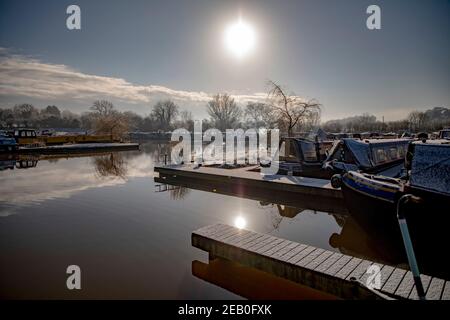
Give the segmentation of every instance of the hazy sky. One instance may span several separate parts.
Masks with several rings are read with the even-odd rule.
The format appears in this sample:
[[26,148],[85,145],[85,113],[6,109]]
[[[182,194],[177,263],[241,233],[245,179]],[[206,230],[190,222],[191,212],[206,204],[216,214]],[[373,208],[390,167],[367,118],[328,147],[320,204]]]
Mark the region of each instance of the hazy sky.
[[[409,110],[443,106],[450,107],[450,0],[411,1],[320,0],[302,1],[298,0],[244,1],[222,0],[106,1],[46,1],[0,0],[0,106],[10,106],[16,103],[31,102],[42,108],[51,103],[77,112],[87,110],[94,99],[107,97],[123,109],[131,109],[141,114],[148,114],[155,99],[171,97],[198,117],[206,117],[204,107],[211,93],[231,92],[241,104],[251,100],[264,100],[265,80],[272,79],[286,86],[298,95],[308,98],[317,98],[323,105],[323,120],[368,112],[390,119],[404,118]],[[240,16],[256,31],[256,47],[246,56],[238,60],[224,48],[224,30]],[[66,28],[66,7],[74,3],[81,7],[81,30],[71,31]],[[374,3],[381,7],[381,30],[369,31],[366,26],[366,7]]]

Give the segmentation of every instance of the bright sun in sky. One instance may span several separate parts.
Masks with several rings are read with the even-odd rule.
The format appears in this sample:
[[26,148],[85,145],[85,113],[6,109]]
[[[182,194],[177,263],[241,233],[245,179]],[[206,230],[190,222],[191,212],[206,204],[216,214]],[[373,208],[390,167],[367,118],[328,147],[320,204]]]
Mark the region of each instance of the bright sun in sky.
[[256,40],[255,32],[251,25],[240,19],[238,21],[228,26],[225,32],[225,44],[228,50],[234,55],[238,58],[242,58],[250,53],[254,48]]

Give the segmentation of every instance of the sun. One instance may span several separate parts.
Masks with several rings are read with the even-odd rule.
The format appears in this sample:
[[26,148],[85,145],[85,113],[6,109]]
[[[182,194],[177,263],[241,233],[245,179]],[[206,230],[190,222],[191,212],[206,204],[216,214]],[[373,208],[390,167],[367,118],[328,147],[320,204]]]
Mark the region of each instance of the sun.
[[254,48],[256,40],[256,36],[254,30],[251,25],[245,22],[240,18],[238,21],[228,26],[225,32],[225,44],[228,50],[234,55],[238,58],[242,58],[250,53]]

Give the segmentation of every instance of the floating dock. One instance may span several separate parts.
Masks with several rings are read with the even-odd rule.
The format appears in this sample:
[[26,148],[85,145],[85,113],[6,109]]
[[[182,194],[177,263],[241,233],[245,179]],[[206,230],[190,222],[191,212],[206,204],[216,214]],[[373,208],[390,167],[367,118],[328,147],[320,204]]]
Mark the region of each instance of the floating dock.
[[211,180],[197,179],[179,176],[165,175],[160,174],[160,177],[154,177],[154,181],[162,185],[176,186],[181,187],[230,196],[254,200],[263,203],[271,203],[286,206],[306,209],[331,213],[342,215],[347,215],[348,211],[342,198],[328,198],[324,199],[319,197],[312,197],[296,193],[281,191],[269,190],[259,187],[244,188],[238,184],[234,184],[219,182]]
[[83,143],[81,144],[72,144],[60,145],[37,147],[22,147],[15,151],[15,153],[22,154],[56,154],[79,153],[83,153],[99,151],[116,151],[139,150],[139,144],[135,143]]
[[172,179],[184,178],[188,178],[192,180],[200,180],[229,185],[237,185],[241,188],[241,192],[245,192],[246,189],[259,188],[266,190],[268,192],[286,192],[323,198],[344,199],[340,189],[334,189],[331,185],[329,180],[310,178],[298,176],[274,175],[263,175],[257,171],[257,166],[251,166],[233,169],[225,169],[214,167],[203,166],[197,167],[192,164],[187,165],[179,165],[155,166],[154,171],[159,173],[160,183],[168,178]]
[[[345,299],[398,299],[417,300],[418,298],[411,272],[403,269],[326,250],[275,237],[222,224],[217,224],[199,229],[192,233],[192,245],[209,253],[210,259],[220,258],[262,271],[337,297]],[[445,280],[422,274],[422,281],[426,294],[426,300],[450,300],[450,282]],[[371,266],[378,266],[380,281],[380,289],[370,289],[365,285],[368,277],[378,277],[373,273],[371,274],[367,272]]]

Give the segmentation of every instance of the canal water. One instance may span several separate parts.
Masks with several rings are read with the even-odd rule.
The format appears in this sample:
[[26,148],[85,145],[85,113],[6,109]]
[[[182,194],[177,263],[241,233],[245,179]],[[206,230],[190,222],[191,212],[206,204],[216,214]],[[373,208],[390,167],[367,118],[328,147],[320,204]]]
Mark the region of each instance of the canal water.
[[[238,224],[248,229],[319,247],[325,249],[406,267],[406,258],[399,252],[380,244],[374,236],[366,233],[350,218],[344,215],[310,210],[306,204],[302,209],[262,201],[258,201],[181,187],[162,185],[154,181],[153,166],[162,162],[169,149],[168,144],[151,142],[143,144],[140,151],[135,151],[62,157],[40,157],[3,160],[0,175],[0,297],[5,298],[56,298],[185,299],[272,298],[274,293],[271,288],[293,298],[327,298],[306,288],[296,287],[286,281],[277,281],[260,272],[223,262],[207,266],[208,254],[191,246],[191,232],[203,226],[216,223]],[[81,269],[81,290],[70,291],[66,287],[66,267],[77,264]],[[262,283],[268,284],[266,289],[257,286]]]

